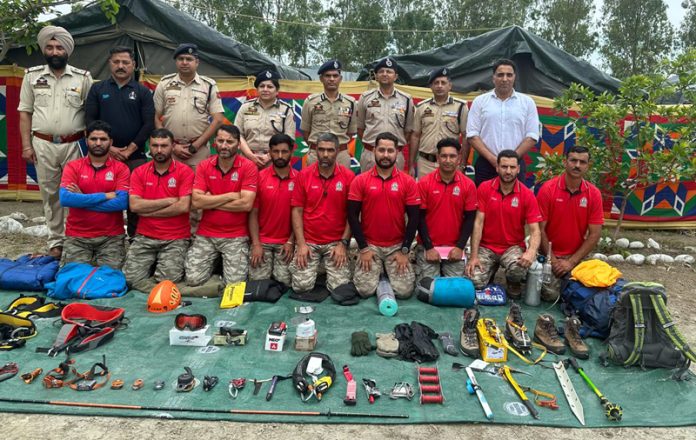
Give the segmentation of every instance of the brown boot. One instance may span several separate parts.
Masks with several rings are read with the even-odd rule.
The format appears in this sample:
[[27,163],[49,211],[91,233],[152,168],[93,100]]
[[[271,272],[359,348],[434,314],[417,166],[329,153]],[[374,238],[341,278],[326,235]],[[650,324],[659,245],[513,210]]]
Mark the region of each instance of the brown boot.
[[561,355],[565,353],[565,346],[556,329],[554,318],[549,314],[541,314],[537,320],[534,335],[535,340],[547,348],[547,350],[558,355]]
[[476,327],[480,316],[478,308],[465,309],[463,315],[463,322],[460,337],[460,349],[462,353],[473,358],[477,358],[480,354],[478,338]]
[[507,287],[507,297],[512,300],[520,300],[522,296],[522,288],[520,282],[513,282],[508,279],[506,283]]
[[580,359],[589,359],[589,349],[581,337],[579,332],[581,325],[581,321],[575,316],[573,316],[566,319],[564,336],[570,350],[574,356]]
[[62,256],[63,247],[61,246],[55,246],[50,249],[48,255],[49,253],[49,256],[53,257],[58,260],[60,260]]

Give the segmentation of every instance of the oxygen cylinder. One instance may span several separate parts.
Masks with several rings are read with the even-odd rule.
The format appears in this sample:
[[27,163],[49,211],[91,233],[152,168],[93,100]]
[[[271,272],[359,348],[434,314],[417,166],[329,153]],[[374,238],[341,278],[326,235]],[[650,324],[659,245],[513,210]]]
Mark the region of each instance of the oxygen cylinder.
[[385,316],[393,316],[398,312],[398,307],[393,290],[387,277],[382,276],[377,287],[377,298],[378,308],[381,314]]
[[540,303],[540,299],[542,283],[542,277],[543,265],[537,261],[534,261],[528,270],[525,295],[524,300],[525,304],[531,306],[538,306]]

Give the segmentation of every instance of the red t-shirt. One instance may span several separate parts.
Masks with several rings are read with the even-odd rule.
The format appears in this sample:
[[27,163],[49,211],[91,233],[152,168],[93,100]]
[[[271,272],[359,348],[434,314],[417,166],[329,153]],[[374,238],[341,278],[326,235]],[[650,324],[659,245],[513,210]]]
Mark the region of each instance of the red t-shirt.
[[465,211],[474,211],[478,208],[477,191],[474,183],[460,171],[456,171],[450,184],[443,182],[439,171],[434,171],[418,181],[418,187],[421,199],[421,209],[426,210],[425,221],[433,246],[455,246],[458,240],[463,221],[463,215]]
[[[250,191],[257,192],[258,170],[254,163],[238,154],[236,154],[231,168],[225,174],[218,166],[218,156],[214,155],[196,165],[196,173],[193,188],[214,195],[218,195],[231,192]],[[216,238],[231,238],[248,237],[248,212],[232,212],[216,209],[205,209],[197,231],[197,235]]]
[[337,163],[331,177],[327,179],[320,175],[317,162],[299,172],[295,182],[295,189],[292,195],[291,203],[292,207],[303,207],[303,229],[305,241],[312,244],[327,244],[340,240],[345,230],[347,218],[347,202],[349,189],[355,176],[351,171]]
[[589,225],[600,225],[604,223],[601,193],[596,187],[587,181],[583,180],[578,191],[572,194],[566,188],[565,173],[544,183],[538,192],[537,199],[543,219],[546,223],[545,230],[547,236],[552,245],[553,254],[559,256],[568,256],[573,254],[584,242]]
[[365,238],[369,244],[384,247],[392,246],[403,242],[406,224],[405,215],[407,205],[413,205],[420,206],[421,201],[416,182],[411,176],[394,168],[390,177],[385,180],[380,177],[375,167],[371,170],[363,173],[356,177],[350,191],[349,200],[362,202],[361,217],[361,223]]
[[298,171],[290,168],[288,178],[282,178],[277,175],[273,166],[260,170],[258,190],[254,205],[258,210],[259,236],[262,243],[273,244],[282,244],[288,241],[292,231],[291,218],[291,197],[294,192]]
[[525,224],[539,223],[542,219],[536,199],[532,191],[516,180],[512,192],[504,196],[500,191],[500,179],[496,178],[482,183],[478,188],[478,199],[479,211],[485,214],[483,230],[480,245],[487,248],[500,255],[504,253],[508,248],[517,245],[524,249]]
[[[190,167],[172,159],[170,166],[162,175],[156,171],[154,160],[142,165],[133,170],[130,181],[130,195],[135,195],[148,200],[153,200],[174,197],[185,197],[191,195],[194,176],[194,172]],[[186,239],[190,237],[190,231],[189,212],[169,217],[157,217],[139,216],[136,233],[144,236],[160,240],[169,240]]]
[[[121,162],[108,158],[105,164],[99,168],[95,168],[92,164],[90,158],[86,157],[68,162],[62,174],[61,187],[66,187],[71,184],[76,184],[84,194],[104,193],[118,191],[128,191],[129,176],[130,172],[127,166]],[[99,212],[82,208],[70,208],[66,221],[66,236],[92,238],[106,236],[117,236],[125,233],[123,217],[123,211]]]

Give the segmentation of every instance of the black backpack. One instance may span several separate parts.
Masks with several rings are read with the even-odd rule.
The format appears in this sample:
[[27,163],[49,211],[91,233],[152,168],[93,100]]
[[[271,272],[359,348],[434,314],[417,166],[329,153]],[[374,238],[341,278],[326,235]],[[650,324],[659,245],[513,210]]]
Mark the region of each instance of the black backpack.
[[655,368],[676,368],[683,372],[689,368],[691,361],[696,361],[696,356],[674,324],[666,305],[665,289],[661,284],[646,282],[632,282],[625,285],[621,291],[620,298],[612,314],[612,322],[610,334],[607,340],[607,350],[602,357],[606,360],[626,367],[635,366]]

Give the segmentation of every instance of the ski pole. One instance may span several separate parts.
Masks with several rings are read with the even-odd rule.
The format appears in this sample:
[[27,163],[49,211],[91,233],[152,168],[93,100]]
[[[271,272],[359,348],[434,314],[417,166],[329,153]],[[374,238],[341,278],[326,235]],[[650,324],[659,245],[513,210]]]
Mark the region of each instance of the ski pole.
[[154,406],[128,405],[124,404],[96,403],[65,401],[18,399],[0,397],[0,401],[14,403],[60,406],[128,410],[170,411],[183,412],[209,413],[224,414],[247,415],[302,416],[310,416],[317,417],[322,416],[329,417],[356,417],[379,418],[396,418],[403,419],[410,417],[406,414],[389,414],[342,412],[322,411],[303,411],[269,410],[218,409],[200,408],[185,408]]
[[622,408],[620,405],[612,403],[607,399],[593,383],[584,371],[584,369],[580,366],[575,358],[568,358],[565,362],[567,366],[568,362],[573,368],[584,380],[590,388],[598,397],[602,406],[604,407],[606,417],[611,421],[620,421],[622,417]]

